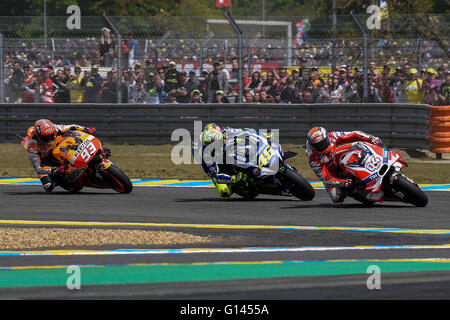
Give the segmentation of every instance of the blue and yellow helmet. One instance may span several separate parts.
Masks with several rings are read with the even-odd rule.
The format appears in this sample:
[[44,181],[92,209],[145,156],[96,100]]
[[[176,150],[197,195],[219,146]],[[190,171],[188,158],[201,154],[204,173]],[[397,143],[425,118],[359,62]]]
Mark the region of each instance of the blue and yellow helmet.
[[205,126],[204,130],[201,135],[201,141],[203,146],[207,145],[213,142],[218,141],[223,139],[222,129],[217,125],[214,123],[210,123]]

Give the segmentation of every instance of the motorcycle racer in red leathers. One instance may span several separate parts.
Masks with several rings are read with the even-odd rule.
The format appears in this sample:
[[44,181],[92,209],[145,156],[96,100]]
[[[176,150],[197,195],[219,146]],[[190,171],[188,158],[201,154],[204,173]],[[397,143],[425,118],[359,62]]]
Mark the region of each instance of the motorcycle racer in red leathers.
[[93,135],[95,134],[96,130],[95,128],[83,127],[75,124],[67,125],[60,125],[54,124],[49,120],[45,119],[41,119],[36,121],[34,125],[27,130],[27,136],[23,139],[22,144],[28,154],[31,164],[38,175],[45,191],[50,192],[55,188],[55,183],[53,177],[64,172],[64,164],[58,167],[54,167],[49,164],[52,158],[53,142],[57,136],[62,134],[69,130],[80,130]]
[[382,140],[376,136],[370,135],[361,131],[342,132],[336,131],[332,132],[328,132],[322,127],[314,127],[307,133],[306,148],[306,152],[309,159],[310,166],[316,174],[322,181],[333,202],[338,203],[342,203],[347,195],[347,191],[351,189],[354,183],[353,179],[344,179],[338,177],[340,155],[335,152],[338,145],[361,141],[369,142],[375,145],[382,145]]

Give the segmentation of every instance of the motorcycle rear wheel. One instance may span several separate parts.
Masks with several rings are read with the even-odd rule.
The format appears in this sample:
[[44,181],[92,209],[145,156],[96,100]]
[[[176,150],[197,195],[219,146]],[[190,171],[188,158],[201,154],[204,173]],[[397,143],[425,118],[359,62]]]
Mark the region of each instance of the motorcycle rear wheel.
[[424,207],[428,204],[428,199],[425,193],[415,184],[411,182],[403,176],[398,175],[394,181],[394,189],[404,194],[404,198],[402,200],[406,202],[410,203],[418,207]]
[[109,168],[102,173],[103,177],[107,182],[110,187],[114,190],[120,193],[129,193],[133,190],[133,186],[128,176],[119,168],[116,165],[112,164]]
[[286,168],[286,171],[282,179],[290,186],[290,190],[291,194],[303,201],[311,201],[315,196],[315,192],[313,188],[306,179],[305,179],[299,174],[294,170],[290,168]]

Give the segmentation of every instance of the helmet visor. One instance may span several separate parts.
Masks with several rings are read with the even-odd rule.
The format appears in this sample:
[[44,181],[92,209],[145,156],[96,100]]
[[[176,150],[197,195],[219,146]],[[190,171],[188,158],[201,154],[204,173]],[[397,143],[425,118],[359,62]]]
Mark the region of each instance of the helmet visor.
[[329,137],[325,137],[327,138],[319,142],[314,144],[314,142],[312,145],[313,149],[317,151],[318,152],[322,152],[327,149],[330,144],[330,142]]
[[40,142],[47,143],[53,140],[54,140],[54,134],[50,134],[52,135],[48,135],[42,136],[44,135],[38,135],[37,138]]

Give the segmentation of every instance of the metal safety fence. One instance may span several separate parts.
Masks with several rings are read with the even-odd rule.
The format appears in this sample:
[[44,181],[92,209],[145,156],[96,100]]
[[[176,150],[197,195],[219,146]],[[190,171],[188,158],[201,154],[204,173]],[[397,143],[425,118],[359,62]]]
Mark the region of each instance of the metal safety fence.
[[[355,65],[362,62],[361,55],[362,36],[351,15],[336,16],[336,23],[333,28],[332,16],[270,17],[263,22],[260,17],[234,17],[243,31],[244,44],[248,44],[255,40],[257,33],[261,35],[251,48],[252,56],[261,62],[275,61],[285,65],[295,65],[297,56],[309,57],[322,66],[332,66],[332,43],[336,42],[336,65],[346,64],[352,59]],[[206,59],[228,58],[237,54],[237,45],[232,28],[224,17],[124,17],[110,16],[110,22],[114,24],[124,43],[134,40],[138,43],[134,54],[140,62],[155,56],[154,50],[158,50],[158,58],[162,61],[168,60],[199,59],[202,49]],[[68,16],[36,17],[4,17],[0,18],[0,28],[5,40],[4,47],[5,53],[15,53],[14,57],[33,53],[38,56],[42,55],[43,61],[63,59],[75,65],[74,61],[91,63],[99,57],[100,41],[117,41],[117,35],[103,16],[80,16],[80,29],[69,29],[67,25]],[[380,29],[369,30],[369,47],[370,59],[375,59],[379,67],[392,58],[401,64],[406,59],[413,62],[422,62],[425,67],[431,67],[441,59],[447,59],[450,24],[450,14],[418,15],[402,15],[384,16],[380,22]],[[302,23],[304,33],[301,37],[297,37],[298,23]],[[369,15],[359,15],[360,19],[365,22]],[[289,50],[292,50],[292,60],[288,61]],[[202,43],[211,35],[207,43]]]
[[[49,17],[0,17],[0,52],[2,63],[0,67],[2,80],[0,85],[5,97],[10,86],[8,80],[13,73],[13,61],[19,61],[21,65],[27,64],[36,69],[51,65],[56,68],[78,65],[89,70],[93,64],[103,67],[102,76],[105,81],[107,73],[112,67],[119,71],[120,81],[128,81],[129,72],[137,63],[157,69],[175,60],[178,71],[188,72],[193,69],[201,77],[203,70],[212,71],[214,61],[223,60],[228,70],[232,70],[231,59],[238,55],[239,49],[233,30],[224,17],[109,17],[105,16],[81,16],[80,29],[68,29],[67,16]],[[244,66],[250,75],[255,71],[265,72],[274,69],[299,66],[301,59],[306,58],[305,67],[317,66],[321,75],[325,77],[331,72],[333,66],[351,65],[361,67],[363,62],[363,36],[350,15],[336,17],[336,23],[332,24],[332,16],[272,17],[262,22],[260,17],[234,17],[243,32],[242,51]],[[435,15],[389,15],[382,18],[379,29],[368,30],[368,40],[366,45],[367,59],[375,62],[380,73],[384,64],[390,64],[393,73],[396,66],[402,66],[407,62],[417,69],[436,68],[449,60],[450,14]],[[360,15],[361,21],[367,21],[367,15]],[[300,26],[304,32],[298,36]]]

